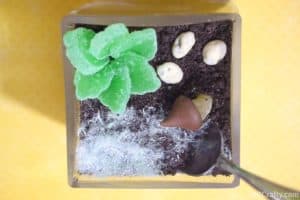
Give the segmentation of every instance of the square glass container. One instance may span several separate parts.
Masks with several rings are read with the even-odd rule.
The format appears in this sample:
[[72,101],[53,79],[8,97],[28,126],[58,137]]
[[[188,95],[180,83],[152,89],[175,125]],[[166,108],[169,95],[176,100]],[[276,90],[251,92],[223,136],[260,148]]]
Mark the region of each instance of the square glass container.
[[[187,0],[183,1],[177,0],[166,0],[162,1],[156,0],[121,0],[115,1],[103,0],[87,4],[78,9],[73,11],[62,20],[62,34],[69,30],[73,29],[76,24],[99,25],[108,25],[117,22],[122,22],[131,27],[137,26],[138,27],[174,25],[193,24],[227,20],[231,20],[233,24],[232,39],[231,76],[230,109],[231,115],[230,117],[232,145],[232,160],[239,165],[240,155],[240,87],[241,25],[241,20],[234,5],[230,2],[226,1],[208,0]],[[177,175],[173,176],[133,177],[113,177],[103,178],[78,174],[76,170],[75,161],[76,157],[76,148],[79,138],[77,133],[80,123],[80,116],[79,103],[75,97],[75,90],[73,84],[73,78],[74,72],[73,68],[64,54],[64,67],[67,122],[67,142],[68,164],[68,181],[70,186],[75,187],[91,187],[114,188],[227,188],[239,185],[239,178],[233,175],[228,176],[218,175],[219,176],[205,175],[196,177],[178,173]]]

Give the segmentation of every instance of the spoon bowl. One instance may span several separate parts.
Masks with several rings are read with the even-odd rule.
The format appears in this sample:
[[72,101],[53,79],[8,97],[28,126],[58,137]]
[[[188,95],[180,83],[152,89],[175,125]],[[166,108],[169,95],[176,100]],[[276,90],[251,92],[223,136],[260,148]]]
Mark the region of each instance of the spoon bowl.
[[217,126],[212,123],[203,130],[196,132],[195,133],[194,141],[189,144],[189,150],[188,155],[190,155],[185,164],[186,168],[182,169],[185,173],[192,175],[200,175],[208,170],[217,163],[218,157],[221,155],[222,141],[221,135]]

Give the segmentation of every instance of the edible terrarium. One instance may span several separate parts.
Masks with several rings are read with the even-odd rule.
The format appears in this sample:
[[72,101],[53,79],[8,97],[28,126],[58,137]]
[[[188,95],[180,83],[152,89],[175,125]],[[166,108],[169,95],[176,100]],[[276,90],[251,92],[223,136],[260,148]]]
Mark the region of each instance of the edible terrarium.
[[[209,187],[230,187],[238,185],[239,179],[214,165],[217,161],[213,155],[221,154],[239,164],[239,148],[240,38],[240,19],[234,6],[228,1],[142,1],[132,0],[111,2],[102,0],[87,4],[74,11],[63,20],[63,48],[65,64],[65,81],[67,116],[68,170],[69,182],[72,187],[167,187],[186,188]],[[212,139],[214,130],[219,130],[222,144],[220,150],[213,149],[203,141]],[[206,154],[205,158],[199,156],[198,151]],[[203,166],[204,158],[209,165]]]

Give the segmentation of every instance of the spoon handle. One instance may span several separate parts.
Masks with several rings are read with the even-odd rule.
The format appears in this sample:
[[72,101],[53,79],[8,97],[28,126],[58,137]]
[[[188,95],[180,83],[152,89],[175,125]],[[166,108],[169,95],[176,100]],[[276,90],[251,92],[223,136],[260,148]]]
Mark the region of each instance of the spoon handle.
[[231,161],[224,157],[225,156],[220,156],[218,162],[219,165],[222,169],[227,171],[238,176],[259,191],[269,199],[274,200],[300,200],[300,192],[280,185],[270,181],[251,173],[239,167]]

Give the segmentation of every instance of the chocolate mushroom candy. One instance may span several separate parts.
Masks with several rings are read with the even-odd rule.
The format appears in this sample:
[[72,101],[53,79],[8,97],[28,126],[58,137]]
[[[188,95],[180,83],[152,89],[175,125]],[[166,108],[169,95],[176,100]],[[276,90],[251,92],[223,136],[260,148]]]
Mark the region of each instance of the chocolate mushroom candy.
[[192,101],[196,107],[200,114],[202,119],[205,120],[208,115],[211,111],[213,103],[213,98],[211,96],[204,94],[200,94],[194,99]]
[[193,131],[195,131],[200,128],[202,124],[204,119],[207,118],[208,114],[211,112],[213,100],[211,96],[204,94],[200,94],[196,98],[192,100],[189,98],[184,96],[180,96],[176,99],[168,116],[161,123],[162,126],[169,127],[177,127]]
[[161,125],[167,127],[177,127],[189,130],[194,131],[200,128],[202,124],[202,120],[201,116],[196,107],[190,98],[183,96],[179,96],[175,101],[169,114],[168,117],[161,122]]

